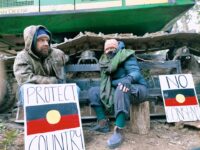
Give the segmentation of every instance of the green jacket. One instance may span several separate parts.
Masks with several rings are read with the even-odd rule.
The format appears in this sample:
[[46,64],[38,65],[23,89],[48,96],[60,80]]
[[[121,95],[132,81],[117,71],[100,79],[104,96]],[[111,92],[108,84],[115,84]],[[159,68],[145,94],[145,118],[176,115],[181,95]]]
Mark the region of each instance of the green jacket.
[[100,94],[101,100],[107,110],[113,109],[112,108],[113,104],[113,100],[114,90],[111,85],[111,74],[116,71],[120,64],[121,64],[129,57],[135,53],[133,50],[129,50],[123,49],[124,50],[120,50],[112,59],[110,59],[105,55],[107,54],[103,54],[100,59],[99,62],[101,70],[101,77],[100,90]]
[[[22,51],[17,54],[14,64],[13,68],[14,70],[14,74],[18,83],[18,85],[21,85],[25,83],[42,84],[49,84],[58,83],[58,81],[64,81],[64,74],[65,76],[64,69],[64,65],[66,62],[65,55],[62,51],[58,49],[50,48],[50,53],[48,57],[42,62],[40,58],[33,53],[31,48],[34,39],[34,35],[39,28],[46,28],[42,26],[30,26],[24,30],[24,33],[25,47]],[[52,68],[50,69],[54,71],[45,71],[44,68]],[[50,36],[51,38],[51,35],[49,31],[48,31]]]

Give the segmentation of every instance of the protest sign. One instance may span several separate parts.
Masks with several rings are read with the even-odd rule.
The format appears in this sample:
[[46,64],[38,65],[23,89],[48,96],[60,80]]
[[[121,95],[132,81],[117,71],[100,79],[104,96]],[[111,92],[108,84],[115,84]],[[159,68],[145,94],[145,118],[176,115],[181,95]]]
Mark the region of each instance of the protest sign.
[[198,100],[196,95],[196,91],[195,91],[193,79],[191,74],[176,74],[174,75],[160,75],[159,77],[162,94],[165,107],[165,111],[167,119],[167,122],[171,122],[188,121],[193,121],[200,120],[200,110]]
[[75,84],[28,84],[24,86],[24,99],[25,121],[25,150],[84,150],[85,148],[83,135],[80,117],[80,112],[78,100],[77,88]]

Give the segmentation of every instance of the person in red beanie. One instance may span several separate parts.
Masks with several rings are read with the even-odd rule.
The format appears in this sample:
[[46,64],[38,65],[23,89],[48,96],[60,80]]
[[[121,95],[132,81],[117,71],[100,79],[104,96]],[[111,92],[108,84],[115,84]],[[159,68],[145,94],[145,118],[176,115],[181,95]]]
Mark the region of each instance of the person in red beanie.
[[140,103],[146,101],[147,89],[147,85],[145,79],[141,73],[136,59],[134,50],[128,50],[124,48],[124,44],[121,40],[119,43],[116,39],[110,39],[105,41],[104,50],[104,54],[100,57],[99,63],[101,70],[101,78],[100,87],[92,87],[89,91],[89,98],[90,104],[96,113],[98,122],[96,126],[95,126],[90,130],[106,133],[110,131],[109,125],[104,112],[109,112],[113,113],[116,119],[115,124],[114,131],[113,135],[109,138],[107,142],[107,146],[112,149],[118,147],[123,141],[123,137],[121,133],[122,130],[125,126],[127,116],[128,118],[130,105],[132,103]]
[[109,39],[111,40],[106,40],[104,46],[104,51],[106,54],[110,53],[114,51],[118,48],[118,41],[114,39]]

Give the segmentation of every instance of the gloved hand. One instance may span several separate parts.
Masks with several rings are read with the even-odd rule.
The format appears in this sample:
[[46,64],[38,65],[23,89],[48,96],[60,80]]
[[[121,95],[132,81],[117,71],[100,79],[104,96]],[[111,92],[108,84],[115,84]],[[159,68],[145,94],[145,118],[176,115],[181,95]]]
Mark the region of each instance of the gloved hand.
[[128,75],[129,76],[123,77],[125,78],[116,79],[114,80],[113,78],[112,82],[112,86],[117,87],[119,83],[128,83],[132,84],[133,82],[133,77]]
[[121,91],[125,92],[125,93],[129,91],[130,89],[131,84],[127,83],[119,83],[118,85]]
[[126,76],[126,77],[116,80],[115,79],[112,83],[113,86],[119,86],[120,87],[120,91],[121,90],[124,92],[128,92],[131,86],[131,84],[133,80],[131,76]]

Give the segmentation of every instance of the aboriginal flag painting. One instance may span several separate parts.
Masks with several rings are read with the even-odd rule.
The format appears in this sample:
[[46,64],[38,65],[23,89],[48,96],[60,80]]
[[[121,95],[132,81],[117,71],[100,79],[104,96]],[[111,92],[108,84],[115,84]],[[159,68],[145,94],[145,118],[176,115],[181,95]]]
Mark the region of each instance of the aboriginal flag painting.
[[78,111],[76,103],[64,103],[60,104],[51,104],[45,105],[31,106],[27,106],[26,109],[27,129],[27,135],[31,135],[33,134],[50,132],[58,130],[70,129],[73,128],[80,127],[80,125]]
[[198,104],[195,94],[194,89],[175,89],[171,90],[163,90],[163,94],[165,105],[166,106],[183,106],[196,105]]

